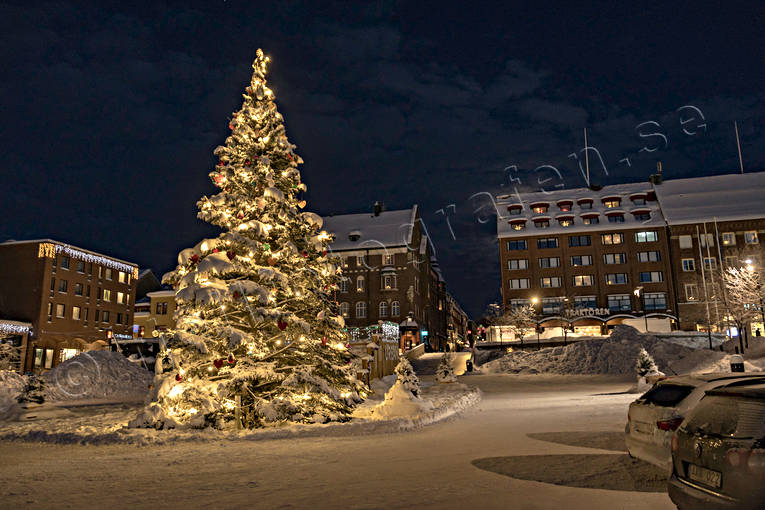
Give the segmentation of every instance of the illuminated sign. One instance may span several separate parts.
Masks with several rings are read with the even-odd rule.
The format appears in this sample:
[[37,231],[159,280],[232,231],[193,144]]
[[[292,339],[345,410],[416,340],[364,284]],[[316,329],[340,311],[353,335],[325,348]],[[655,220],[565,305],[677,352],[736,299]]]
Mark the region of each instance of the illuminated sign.
[[420,334],[421,334],[422,337],[428,336],[428,331],[426,330],[422,330]]

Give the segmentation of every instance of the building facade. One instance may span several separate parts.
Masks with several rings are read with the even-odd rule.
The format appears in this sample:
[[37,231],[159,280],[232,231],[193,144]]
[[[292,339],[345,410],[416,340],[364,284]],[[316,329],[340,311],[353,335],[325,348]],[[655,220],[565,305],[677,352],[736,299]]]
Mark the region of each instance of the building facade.
[[175,296],[176,292],[170,286],[164,285],[160,289],[148,292],[145,297],[135,304],[134,322],[133,333],[135,338],[153,338],[158,336],[162,332],[175,327],[175,322],[174,315],[176,307]]
[[325,217],[323,228],[335,237],[329,248],[333,255],[338,258],[343,277],[336,295],[338,305],[348,328],[364,328],[382,321],[403,323],[409,316],[417,325],[416,341],[425,341],[431,350],[443,350],[447,340],[446,320],[445,283],[438,268],[431,242],[426,234],[416,205],[406,210],[386,211],[377,203],[373,213],[338,215]]
[[127,339],[131,337],[133,306],[138,267],[132,263],[48,239],[24,241],[11,241],[0,243],[0,317],[7,320],[19,321],[31,324],[26,345],[22,350],[21,370],[25,372],[42,372],[83,351],[107,349],[110,339],[116,336]]

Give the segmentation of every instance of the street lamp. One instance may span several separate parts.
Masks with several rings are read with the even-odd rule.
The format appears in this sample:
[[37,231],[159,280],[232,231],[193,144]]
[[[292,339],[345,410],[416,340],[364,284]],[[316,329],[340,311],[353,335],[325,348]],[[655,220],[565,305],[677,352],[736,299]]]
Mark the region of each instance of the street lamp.
[[[638,286],[638,287],[634,289],[633,293],[638,299],[640,302],[640,298],[643,291],[643,286]],[[643,303],[643,309],[645,325],[645,333],[648,333],[647,311],[645,307],[645,303]]]

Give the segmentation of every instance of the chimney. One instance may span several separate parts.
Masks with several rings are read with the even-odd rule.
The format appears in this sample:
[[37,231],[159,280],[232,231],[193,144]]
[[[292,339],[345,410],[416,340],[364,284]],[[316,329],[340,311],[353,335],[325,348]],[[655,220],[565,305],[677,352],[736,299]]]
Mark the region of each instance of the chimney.
[[662,184],[663,180],[662,173],[662,164],[659,160],[657,163],[657,173],[650,176],[648,181],[655,185],[659,185]]
[[381,212],[383,212],[385,208],[384,203],[377,201],[376,201],[374,205],[374,216],[379,216]]

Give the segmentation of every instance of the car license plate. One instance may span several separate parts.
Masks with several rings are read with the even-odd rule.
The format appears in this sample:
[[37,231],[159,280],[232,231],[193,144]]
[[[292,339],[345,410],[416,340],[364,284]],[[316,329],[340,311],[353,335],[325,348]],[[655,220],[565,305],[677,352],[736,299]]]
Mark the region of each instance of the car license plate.
[[698,482],[711,487],[718,488],[721,486],[721,473],[717,471],[712,470],[693,464],[689,464],[688,469],[688,475],[691,480]]
[[633,427],[636,432],[643,434],[651,435],[653,431],[653,427],[649,424],[644,422],[634,421],[633,423]]

